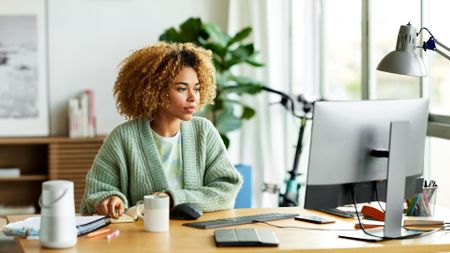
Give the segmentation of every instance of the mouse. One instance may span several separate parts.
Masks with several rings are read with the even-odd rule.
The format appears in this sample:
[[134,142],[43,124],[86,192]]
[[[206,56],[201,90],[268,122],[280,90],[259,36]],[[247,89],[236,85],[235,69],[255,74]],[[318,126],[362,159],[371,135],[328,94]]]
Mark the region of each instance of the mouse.
[[170,217],[171,219],[182,220],[194,220],[199,218],[203,213],[201,209],[197,204],[193,203],[182,203],[173,207],[170,212]]

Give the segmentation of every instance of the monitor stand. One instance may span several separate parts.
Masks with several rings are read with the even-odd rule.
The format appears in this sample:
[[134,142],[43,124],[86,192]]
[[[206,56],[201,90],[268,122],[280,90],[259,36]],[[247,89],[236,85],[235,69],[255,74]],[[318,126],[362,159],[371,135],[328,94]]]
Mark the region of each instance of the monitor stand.
[[388,159],[387,178],[386,200],[384,229],[367,229],[365,230],[374,236],[368,235],[362,230],[353,231],[338,236],[340,237],[352,239],[372,241],[379,241],[389,239],[402,239],[416,235],[420,235],[423,231],[406,230],[402,228],[403,207],[405,192],[405,184],[406,178],[405,173],[406,169],[408,136],[409,130],[409,122],[405,121],[393,121],[390,126],[389,150],[385,151],[385,155]]
[[401,228],[400,233],[398,236],[392,237],[387,237],[384,235],[385,233],[383,228],[375,228],[373,229],[365,229],[370,235],[361,230],[346,232],[339,234],[339,237],[349,239],[359,240],[372,242],[376,242],[391,239],[403,239],[410,238],[412,237],[421,235],[424,231],[408,230]]

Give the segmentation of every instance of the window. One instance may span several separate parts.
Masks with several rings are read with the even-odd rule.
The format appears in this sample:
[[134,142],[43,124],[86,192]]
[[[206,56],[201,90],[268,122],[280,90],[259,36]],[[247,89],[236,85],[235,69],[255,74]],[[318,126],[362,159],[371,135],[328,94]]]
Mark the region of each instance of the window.
[[323,44],[323,65],[324,81],[323,94],[325,99],[336,100],[361,99],[361,40],[361,0],[344,0],[340,1],[330,0],[325,0],[323,8],[324,23]]
[[[420,0],[378,0],[371,2],[372,26],[372,37],[374,41],[373,52],[373,56],[374,64],[373,69],[375,69],[379,61],[387,54],[395,49],[398,32],[401,25],[405,25],[409,22],[419,30],[421,25],[420,20]],[[372,94],[373,98],[385,99],[402,98],[416,98],[421,96],[420,78],[389,73],[378,71],[374,71],[376,79],[376,94]]]
[[[292,24],[292,93],[328,99],[351,99],[372,98],[376,99],[430,97],[430,115],[428,131],[425,175],[437,179],[445,178],[445,172],[450,161],[450,120],[450,61],[434,52],[423,52],[419,49],[415,52],[423,54],[430,77],[423,79],[375,71],[380,59],[395,48],[399,27],[409,22],[419,30],[425,21],[426,26],[441,43],[450,46],[450,35],[448,31],[448,12],[450,1],[446,0],[344,0],[340,1],[326,0],[292,1],[293,5]],[[437,204],[450,208],[450,202],[443,197],[450,193],[450,185],[447,190],[444,184],[438,184],[440,188],[437,198]],[[423,39],[428,40],[429,34],[423,30]]]
[[[430,174],[431,178],[437,180],[439,188],[437,195],[437,204],[446,207],[450,207],[450,201],[447,196],[450,194],[450,185],[443,183],[439,183],[448,178],[448,167],[450,162],[450,127],[450,62],[436,52],[427,51],[426,56],[428,63],[428,69],[430,92],[430,122],[428,131],[430,135],[443,138],[436,138],[430,137],[430,166],[431,170]],[[450,7],[450,2],[443,0],[429,0],[429,24],[426,26],[436,38],[436,39],[448,47],[450,44],[450,35],[448,32],[448,10]],[[431,36],[424,30],[423,39],[426,40]]]
[[[429,80],[430,84],[430,112],[434,114],[446,115],[450,115],[450,61],[435,52],[427,51]],[[450,2],[445,0],[429,0],[429,10],[430,14],[429,19],[429,25],[426,26],[436,38],[440,42],[450,47],[450,35],[448,32],[448,10],[450,7]],[[422,39],[427,40],[430,35],[425,31],[423,31],[424,35]]]

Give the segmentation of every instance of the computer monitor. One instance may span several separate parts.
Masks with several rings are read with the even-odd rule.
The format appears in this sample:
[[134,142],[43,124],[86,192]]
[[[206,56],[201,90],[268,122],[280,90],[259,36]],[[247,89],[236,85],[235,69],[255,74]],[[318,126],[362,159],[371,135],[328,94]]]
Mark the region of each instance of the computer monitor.
[[404,232],[401,228],[402,215],[404,199],[421,192],[423,180],[424,151],[428,112],[428,99],[406,99],[398,100],[329,101],[319,101],[314,103],[313,118],[309,159],[304,207],[308,209],[326,209],[353,203],[352,190],[354,190],[357,204],[378,200],[386,201],[385,222],[383,237],[393,238],[402,237]]

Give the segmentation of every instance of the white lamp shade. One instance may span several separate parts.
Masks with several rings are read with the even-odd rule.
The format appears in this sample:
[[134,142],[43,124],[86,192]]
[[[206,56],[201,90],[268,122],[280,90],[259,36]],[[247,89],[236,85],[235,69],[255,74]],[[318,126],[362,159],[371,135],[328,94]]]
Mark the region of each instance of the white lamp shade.
[[409,25],[403,25],[400,27],[397,39],[396,50],[391,52],[384,57],[378,65],[377,70],[393,73],[412,76],[423,77],[427,75],[427,72],[425,66],[421,57],[417,55],[414,51],[416,47],[416,29],[412,25],[408,24]]
[[423,77],[427,76],[427,72],[424,64],[422,59],[418,55],[413,52],[403,51],[392,51],[383,58],[378,65],[377,70],[393,73],[399,74],[419,77]]

